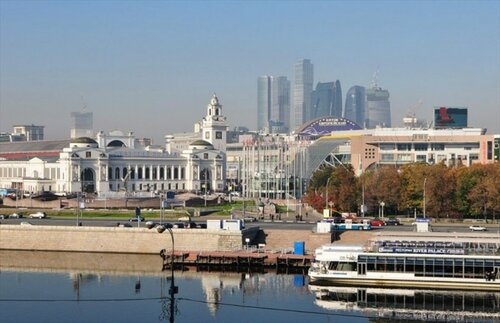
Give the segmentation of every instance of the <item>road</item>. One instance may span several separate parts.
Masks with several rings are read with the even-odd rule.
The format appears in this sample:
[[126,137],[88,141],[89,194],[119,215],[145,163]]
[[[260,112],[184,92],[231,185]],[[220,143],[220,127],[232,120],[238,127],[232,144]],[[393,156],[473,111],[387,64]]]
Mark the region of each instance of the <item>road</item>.
[[[245,222],[246,227],[259,227],[263,229],[277,229],[300,230],[311,230],[315,227],[315,223],[309,222],[275,222],[266,221],[262,222]],[[0,220],[0,224],[18,224],[22,222],[28,222],[34,225],[77,226],[76,218],[52,218],[38,219],[22,218],[20,219],[4,219]],[[127,223],[134,227],[138,226],[137,222],[129,222],[128,219],[91,219],[85,218],[80,220],[83,226],[110,227],[116,227],[118,223]],[[432,230],[436,232],[469,232],[469,224],[462,224],[460,225],[433,225]],[[392,226],[374,227],[372,231],[377,231],[381,230],[386,231],[414,231],[414,227],[411,225],[403,225],[399,226]],[[500,232],[500,225],[488,226],[488,232]],[[204,223],[207,219],[199,220],[194,218],[194,222],[200,223]],[[171,222],[169,223],[180,222],[169,219],[164,222]],[[144,222],[140,222],[139,226],[144,227]],[[152,219],[157,223],[159,219]]]

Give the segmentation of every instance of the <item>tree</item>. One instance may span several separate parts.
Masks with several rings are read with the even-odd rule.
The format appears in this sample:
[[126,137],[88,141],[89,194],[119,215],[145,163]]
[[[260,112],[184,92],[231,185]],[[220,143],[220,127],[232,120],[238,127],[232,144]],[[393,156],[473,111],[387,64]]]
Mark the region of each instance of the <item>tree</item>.
[[424,181],[428,172],[430,165],[423,163],[416,163],[402,166],[400,171],[401,179],[401,185],[402,189],[401,194],[401,208],[412,210],[416,210],[418,209],[423,210],[423,191]]
[[338,209],[342,211],[349,212],[356,211],[357,207],[356,202],[357,202],[358,190],[357,179],[354,173],[354,171],[351,165],[334,168],[328,183],[328,195],[327,199],[333,201]]
[[391,167],[385,166],[377,169],[375,174],[374,183],[376,187],[373,191],[373,195],[378,205],[382,202],[384,202],[387,209],[395,213],[399,210],[399,206],[401,199],[401,183],[400,176],[397,169],[395,167]]

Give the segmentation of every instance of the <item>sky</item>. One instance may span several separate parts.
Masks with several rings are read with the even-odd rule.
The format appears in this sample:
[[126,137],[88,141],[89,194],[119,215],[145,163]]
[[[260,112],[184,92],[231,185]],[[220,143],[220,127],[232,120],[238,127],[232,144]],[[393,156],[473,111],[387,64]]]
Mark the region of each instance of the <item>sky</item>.
[[70,137],[71,111],[92,111],[94,116],[94,130],[133,132],[139,138],[152,138],[155,144],[162,144],[164,135],[179,132],[191,132],[194,124],[206,114],[206,107],[213,93],[219,97],[230,128],[243,125],[255,130],[257,115],[257,78],[261,75],[286,76],[293,80],[293,65],[302,58],[310,59],[314,65],[314,83],[341,80],[343,97],[352,85],[368,86],[378,69],[378,85],[390,92],[393,126],[401,126],[403,116],[412,110],[420,117],[431,121],[434,106],[469,107],[469,126],[487,128],[489,133],[500,133],[500,1],[177,1],[44,1],[0,0],[0,132],[11,132],[14,124],[44,125],[46,139],[66,139]]

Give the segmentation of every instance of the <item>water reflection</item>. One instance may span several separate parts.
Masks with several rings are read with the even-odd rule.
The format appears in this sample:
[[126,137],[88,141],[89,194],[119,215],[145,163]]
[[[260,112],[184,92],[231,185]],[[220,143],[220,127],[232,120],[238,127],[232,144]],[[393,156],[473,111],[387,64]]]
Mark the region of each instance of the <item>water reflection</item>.
[[445,321],[481,321],[488,322],[500,320],[500,293],[488,292],[460,291],[426,290],[396,289],[317,286],[310,285],[310,290],[314,292],[316,297],[316,304],[326,309],[333,310],[346,310],[359,312],[371,317],[394,320]]

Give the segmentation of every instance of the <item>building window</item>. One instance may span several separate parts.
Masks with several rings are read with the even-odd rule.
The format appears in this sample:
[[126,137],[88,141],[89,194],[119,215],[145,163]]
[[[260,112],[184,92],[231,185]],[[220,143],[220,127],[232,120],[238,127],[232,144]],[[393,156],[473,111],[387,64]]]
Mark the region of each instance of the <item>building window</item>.
[[183,167],[181,167],[181,176],[180,174],[181,179],[185,179],[185,168]]
[[488,141],[487,144],[487,159],[490,160],[493,158],[492,152],[493,150],[493,143],[492,141]]
[[143,177],[143,173],[142,168],[141,166],[138,170],[138,179],[142,179]]
[[210,132],[205,132],[205,139],[209,140],[210,138]]
[[222,139],[222,131],[217,131],[216,134],[216,139]]
[[109,167],[108,170],[108,180],[112,180],[112,174],[113,172],[111,167]]
[[205,159],[208,159],[208,153],[204,153],[203,157],[204,156],[203,158]]
[[119,179],[121,178],[120,175],[120,168],[118,167],[116,167],[115,172],[115,179]]
[[91,152],[87,151],[86,154],[86,158],[90,158],[91,156]]
[[174,179],[179,179],[179,172],[178,167],[175,167],[174,170]]
[[150,169],[151,168],[147,167],[145,169],[145,179],[150,179]]
[[392,154],[381,154],[381,161],[384,162],[390,162],[394,161],[394,155]]
[[165,175],[165,171],[164,167],[161,167],[160,170],[160,179],[164,179]]
[[419,162],[426,162],[426,155],[417,155],[416,157],[416,161]]
[[420,143],[418,144],[414,144],[414,147],[415,151],[426,151],[428,148],[428,144],[424,143]]
[[135,184],[132,184],[132,191],[135,191]]
[[130,177],[131,179],[135,179],[135,169],[132,168],[130,171]]

